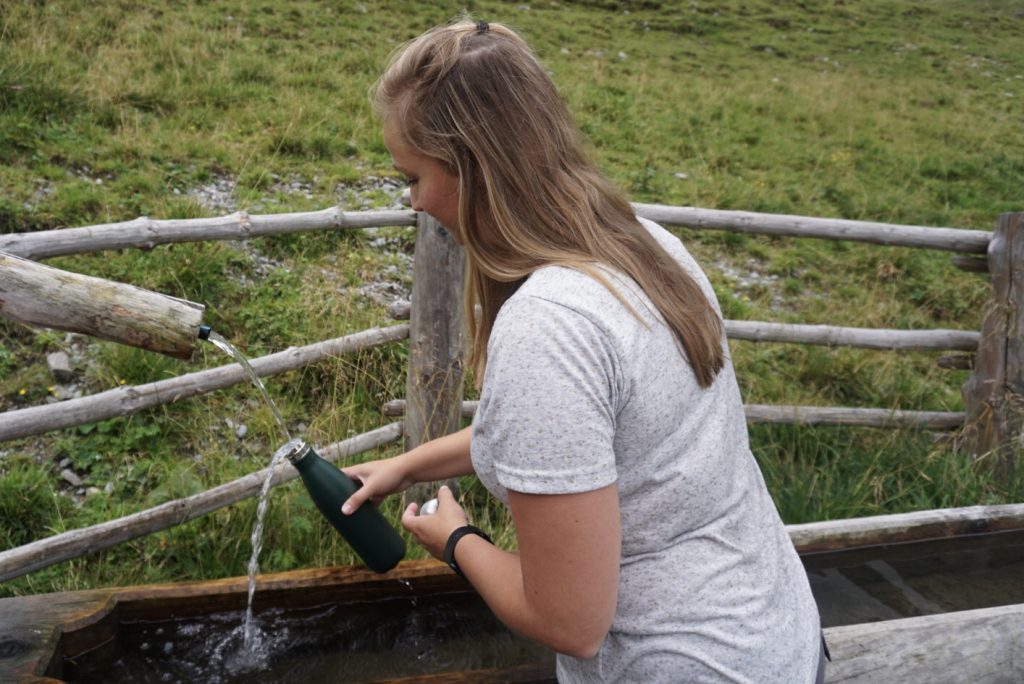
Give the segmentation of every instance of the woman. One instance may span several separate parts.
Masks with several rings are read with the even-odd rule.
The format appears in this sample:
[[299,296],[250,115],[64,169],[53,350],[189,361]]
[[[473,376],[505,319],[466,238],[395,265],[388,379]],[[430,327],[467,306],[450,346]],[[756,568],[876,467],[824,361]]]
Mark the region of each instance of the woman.
[[519,552],[501,551],[473,527],[448,488],[441,488],[437,513],[423,516],[412,503],[401,522],[434,557],[445,559],[474,586],[495,614],[511,629],[555,650],[560,682],[813,682],[818,668],[820,623],[807,580],[748,447],[744,414],[713,290],[679,240],[652,222],[637,219],[624,197],[595,169],[553,84],[524,41],[503,25],[464,21],[429,31],[402,48],[376,86],[375,101],[395,167],[408,178],[414,209],[432,214],[468,252],[467,307],[476,379],[482,380],[479,406],[472,427],[425,444],[399,456],[345,469],[363,484],[342,509],[346,511],[414,484],[473,473],[511,509]]

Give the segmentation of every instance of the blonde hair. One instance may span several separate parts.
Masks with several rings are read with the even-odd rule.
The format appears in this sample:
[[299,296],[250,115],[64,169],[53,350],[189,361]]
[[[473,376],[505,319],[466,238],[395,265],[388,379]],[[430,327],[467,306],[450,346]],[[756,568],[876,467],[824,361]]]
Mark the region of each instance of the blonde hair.
[[[702,388],[709,386],[724,363],[721,320],[693,278],[673,259],[638,221],[626,198],[590,161],[577,128],[549,76],[523,39],[504,25],[464,20],[429,30],[397,51],[374,89],[374,105],[386,124],[392,124],[414,151],[436,159],[459,179],[459,234],[468,254],[466,305],[472,343],[472,363],[478,385],[482,381],[488,340],[499,309],[533,271],[548,265],[561,265],[584,271],[625,301],[599,270],[602,264],[629,276],[643,289],[675,334]],[[479,318],[473,315],[476,304],[482,309]]]

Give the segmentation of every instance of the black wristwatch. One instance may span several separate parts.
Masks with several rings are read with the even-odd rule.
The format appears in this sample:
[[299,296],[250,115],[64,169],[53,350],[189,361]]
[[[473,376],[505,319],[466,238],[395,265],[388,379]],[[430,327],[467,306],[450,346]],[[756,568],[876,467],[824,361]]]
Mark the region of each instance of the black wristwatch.
[[455,559],[455,549],[458,542],[461,538],[469,534],[474,534],[483,538],[489,543],[493,543],[488,534],[479,528],[471,525],[467,525],[458,528],[453,531],[446,542],[443,560],[454,572],[464,579],[467,579],[460,569]]

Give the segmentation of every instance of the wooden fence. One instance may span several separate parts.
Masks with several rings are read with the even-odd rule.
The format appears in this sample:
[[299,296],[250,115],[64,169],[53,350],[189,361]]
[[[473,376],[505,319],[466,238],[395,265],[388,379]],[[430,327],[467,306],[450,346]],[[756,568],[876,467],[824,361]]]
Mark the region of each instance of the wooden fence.
[[[1021,437],[1024,368],[1024,213],[1003,214],[993,232],[642,204],[634,204],[637,213],[667,226],[849,241],[955,252],[952,263],[963,270],[988,273],[993,287],[981,331],[943,330],[897,330],[743,321],[724,322],[729,339],[897,350],[952,352],[937,359],[944,368],[974,368],[963,390],[966,412],[928,412],[868,408],[746,405],[747,422],[917,428],[958,432],[960,446],[973,455],[993,454],[1004,478],[1012,474]],[[406,339],[410,344],[406,397],[385,404],[384,415],[404,415],[404,420],[319,450],[329,460],[342,459],[404,437],[406,449],[457,429],[462,417],[472,415],[476,403],[462,401],[464,330],[462,295],[463,252],[430,216],[406,210],[347,212],[335,207],[323,211],[256,216],[244,212],[208,219],[155,220],[144,217],[129,222],[0,236],[0,251],[37,260],[55,256],[125,248],[149,249],[167,243],[212,240],[233,240],[298,232],[416,225],[412,303],[391,308],[393,318],[410,321],[287,350],[252,360],[251,364],[260,376],[274,375],[349,352]],[[266,469],[205,492],[92,527],[67,532],[0,553],[0,581],[176,525],[258,493]],[[120,416],[248,381],[238,364],[227,365],[135,387],[121,387],[91,396],[0,413],[0,442]],[[275,485],[295,477],[284,465],[274,475]]]

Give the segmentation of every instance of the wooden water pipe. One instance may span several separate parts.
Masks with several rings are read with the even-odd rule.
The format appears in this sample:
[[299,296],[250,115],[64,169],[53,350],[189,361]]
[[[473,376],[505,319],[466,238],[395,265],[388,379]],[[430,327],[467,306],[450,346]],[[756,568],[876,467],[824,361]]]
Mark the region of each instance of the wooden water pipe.
[[188,360],[196,347],[204,309],[203,305],[125,284],[61,270],[0,251],[0,316],[25,324],[80,333]]

